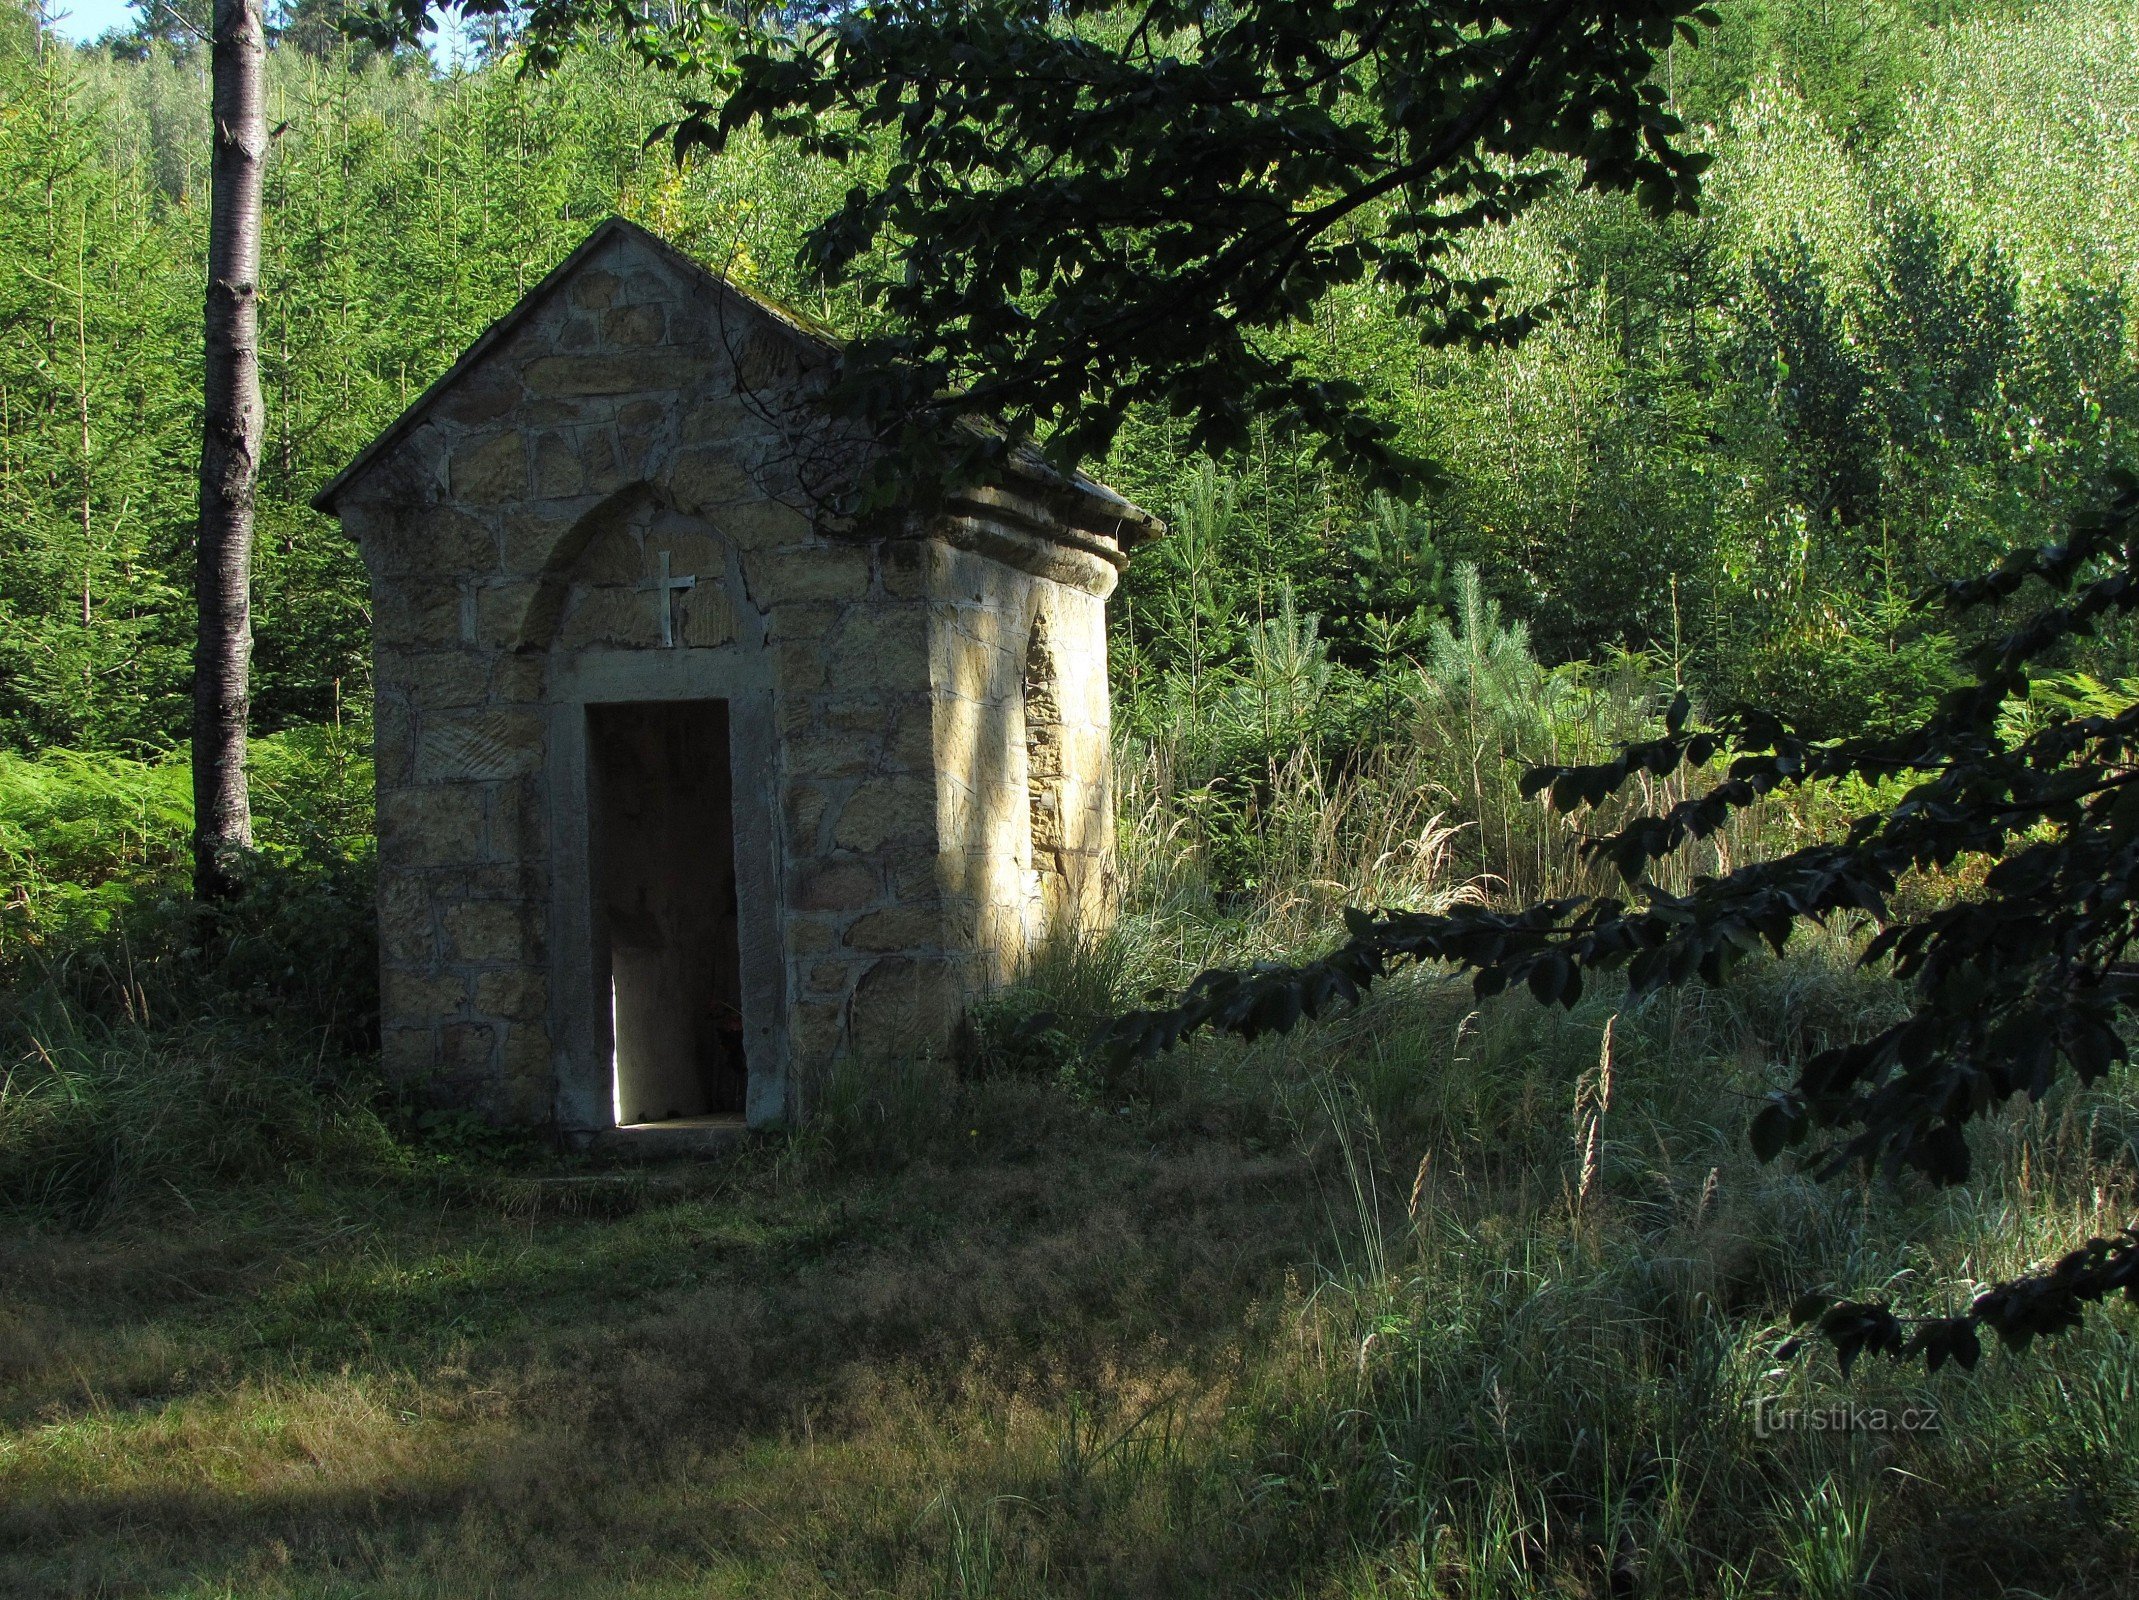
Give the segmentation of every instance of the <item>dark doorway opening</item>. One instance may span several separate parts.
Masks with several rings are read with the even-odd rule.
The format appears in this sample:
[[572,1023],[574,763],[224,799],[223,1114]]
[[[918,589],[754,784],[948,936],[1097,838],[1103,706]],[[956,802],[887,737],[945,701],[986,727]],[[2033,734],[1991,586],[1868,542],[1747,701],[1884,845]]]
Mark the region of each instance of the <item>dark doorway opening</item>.
[[619,1125],[741,1115],[745,1107],[746,1066],[742,1031],[728,706],[721,700],[591,705],[588,709],[592,893],[596,980],[611,1024],[615,1116]]

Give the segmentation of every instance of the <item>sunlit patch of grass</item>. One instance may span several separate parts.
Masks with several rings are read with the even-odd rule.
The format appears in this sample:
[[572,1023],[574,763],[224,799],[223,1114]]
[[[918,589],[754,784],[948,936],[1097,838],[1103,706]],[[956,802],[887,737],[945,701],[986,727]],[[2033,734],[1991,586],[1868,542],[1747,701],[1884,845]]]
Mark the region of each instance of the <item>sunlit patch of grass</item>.
[[[2129,1320],[2116,1311],[2025,1362],[1992,1353],[1974,1374],[1774,1359],[1799,1289],[1881,1290],[1926,1310],[2121,1221],[2130,1200],[2139,1102],[2122,1079],[1987,1126],[1970,1190],[1867,1192],[1753,1162],[1739,1134],[1748,1104],[1796,1058],[1891,999],[1819,941],[1737,986],[1634,1005],[1603,991],[1563,1014],[1418,973],[1314,1031],[1249,1047],[1207,1041],[1112,1080],[1011,1057],[836,1083],[811,1127],[718,1167],[606,1173],[512,1158],[321,1168],[302,1183],[241,1182],[157,1209],[121,1205],[90,1225],[30,1216],[0,1246],[0,1593],[242,1596],[1071,1595],[1551,1596],[1610,1593],[1616,1570],[1650,1594],[1782,1598],[1821,1592],[2111,1594],[2139,1577],[2139,1478],[2124,1447],[2139,1407]],[[1841,1407],[1936,1414],[1929,1431],[1766,1427]]]

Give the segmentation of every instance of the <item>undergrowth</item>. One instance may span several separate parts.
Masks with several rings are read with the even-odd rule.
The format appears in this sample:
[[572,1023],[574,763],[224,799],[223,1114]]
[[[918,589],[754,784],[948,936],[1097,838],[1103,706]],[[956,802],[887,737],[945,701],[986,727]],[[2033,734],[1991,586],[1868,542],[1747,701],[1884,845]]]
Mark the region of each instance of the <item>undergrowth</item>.
[[1085,1048],[1093,1020],[1214,960],[1299,952],[1347,900],[1432,906],[1487,893],[1426,786],[1402,809],[1392,766],[1276,764],[1257,802],[1269,869],[1250,895],[1164,787],[1127,785],[1122,916],[1105,935],[1044,950],[1020,983],[978,1008],[955,1056],[841,1076],[803,1127],[718,1164],[608,1170],[396,1105],[368,1076],[357,1008],[339,997],[364,931],[361,850],[268,841],[246,899],[204,926],[140,846],[138,894],[9,946],[0,1119],[0,1592],[199,1596],[976,1595],[1565,1596],[2111,1595],[2139,1585],[2139,1479],[2122,1444],[2139,1415],[2129,1320],[2111,1312],[2036,1357],[1937,1373],[1775,1358],[1799,1292],[1875,1288],[1926,1312],[2122,1221],[2139,1167],[2139,1097],[2128,1074],[1994,1123],[1966,1192],[1880,1194],[1754,1161],[1741,1135],[1748,1110],[1802,1058],[1898,1003],[1882,981],[1853,970],[1853,930],[1810,936],[1726,988],[1549,1011],[1426,971],[1398,977],[1353,1011],[1284,1041],[1197,1043],[1159,1061],[1115,1067]]

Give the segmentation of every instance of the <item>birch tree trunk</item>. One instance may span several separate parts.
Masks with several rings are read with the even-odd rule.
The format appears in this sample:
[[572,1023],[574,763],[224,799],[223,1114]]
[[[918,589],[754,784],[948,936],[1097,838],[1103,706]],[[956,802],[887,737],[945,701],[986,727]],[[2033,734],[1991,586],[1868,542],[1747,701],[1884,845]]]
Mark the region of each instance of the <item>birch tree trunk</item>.
[[245,766],[251,637],[249,590],[255,492],[264,429],[258,360],[257,295],[264,165],[267,153],[264,95],[265,28],[262,0],[214,0],[212,50],[212,192],[205,322],[204,421],[196,584],[197,620],[192,738],[195,894],[204,901],[227,898],[233,890],[231,855],[252,842]]

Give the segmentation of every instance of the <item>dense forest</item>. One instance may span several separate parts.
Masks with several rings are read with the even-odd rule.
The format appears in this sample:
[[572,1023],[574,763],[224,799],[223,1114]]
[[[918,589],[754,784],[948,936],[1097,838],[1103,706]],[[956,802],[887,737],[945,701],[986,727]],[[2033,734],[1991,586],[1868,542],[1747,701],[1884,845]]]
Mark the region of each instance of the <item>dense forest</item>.
[[[1950,671],[1951,645],[1915,604],[1927,580],[2039,535],[2094,492],[2125,442],[2134,376],[2126,326],[2135,260],[2133,17],[2117,7],[1810,5],[1739,7],[1716,39],[1673,60],[1675,103],[1717,157],[1700,217],[1657,222],[1620,199],[1568,192],[1478,250],[1547,315],[1540,334],[1512,353],[1422,352],[1412,331],[1363,292],[1319,308],[1298,336],[1323,346],[1443,476],[1416,504],[1372,503],[1275,435],[1237,461],[1184,461],[1162,425],[1132,422],[1102,475],[1158,510],[1201,503],[1199,531],[1140,565],[1119,618],[1121,679],[1160,717],[1167,683],[1241,662],[1245,627],[1287,610],[1319,619],[1332,662],[1355,673],[1418,651],[1466,562],[1546,663],[1601,663],[1632,651],[1723,699],[1763,696],[1827,728],[1902,716]],[[364,604],[355,555],[304,501],[599,216],[618,209],[754,285],[853,329],[862,312],[798,281],[794,243],[849,180],[748,144],[679,169],[650,135],[672,112],[672,85],[603,55],[574,58],[552,79],[525,78],[507,49],[493,66],[442,76],[423,58],[360,52],[315,29],[273,51],[262,370],[271,415],[258,578],[258,732],[323,720],[364,701]],[[65,48],[14,15],[4,45],[5,366],[0,737],[15,747],[164,751],[181,735],[206,117],[205,54],[178,39]]]
[[[809,1127],[715,1172],[596,1174],[381,1082],[376,1068],[367,583],[354,546],[309,498],[604,216],[621,212],[752,288],[856,335],[882,312],[797,258],[805,233],[888,162],[888,144],[840,168],[749,131],[680,160],[664,137],[689,86],[597,38],[536,73],[508,16],[470,30],[458,62],[353,40],[331,0],[271,14],[251,763],[260,852],[238,902],[205,911],[185,891],[210,63],[190,2],[72,45],[19,0],[0,0],[0,1221],[0,1501],[0,1588],[23,1593],[318,1594],[2112,1594],[2139,1582],[2129,1326],[2096,1320],[2047,1363],[1945,1373],[1774,1363],[1800,1290],[1879,1291],[1930,1316],[2116,1225],[2139,1173],[2139,1107],[2125,1070],[1985,1125],[1966,1190],[1812,1180],[1743,1148],[1748,1108],[1819,1048],[1899,1014],[1898,986],[1855,968],[1862,928],[1814,928],[1731,989],[1633,1000],[1602,984],[1559,1012],[1423,974],[1292,1040],[1210,1041],[1137,1065],[1092,1049],[1086,1026],[1214,967],[1324,949],[1345,907],[1518,906],[1606,881],[1521,775],[1754,704],[1819,737],[1905,729],[1958,681],[1988,627],[1939,605],[1936,585],[2058,536],[2139,463],[2139,0],[1739,0],[1663,58],[1663,90],[1709,165],[1695,213],[1665,216],[1562,176],[1538,205],[1461,247],[1536,323],[1500,348],[1432,342],[1381,287],[1340,289],[1285,334],[1432,469],[1415,494],[1374,492],[1272,423],[1217,460],[1188,448],[1179,420],[1131,407],[1098,476],[1168,521],[1111,601],[1121,925],[976,1007],[960,1059],[833,1091]],[[1767,799],[1655,874],[1665,890],[1821,836],[1899,791],[1855,778]],[[2004,714],[2015,733],[2139,699],[2139,639],[2120,621],[2068,645]],[[1896,905],[1937,909],[1982,888],[1983,863],[1910,875]],[[1689,793],[1679,772],[1606,805],[1606,822]],[[1930,1426],[1805,1423],[1867,1404]]]

